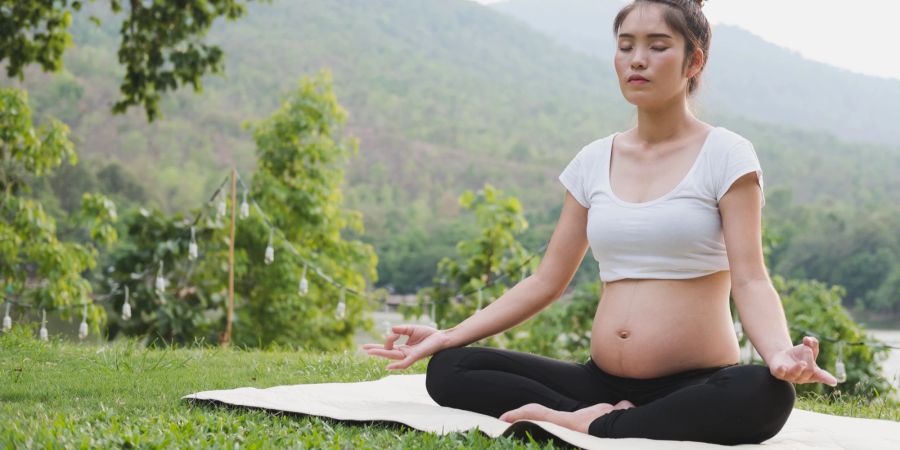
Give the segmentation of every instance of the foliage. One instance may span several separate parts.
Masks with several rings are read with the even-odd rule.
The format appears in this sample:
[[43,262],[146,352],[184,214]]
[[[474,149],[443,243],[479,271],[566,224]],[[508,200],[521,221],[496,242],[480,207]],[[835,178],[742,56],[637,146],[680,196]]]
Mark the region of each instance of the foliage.
[[[97,244],[108,246],[116,240],[117,235],[112,223],[116,221],[115,205],[101,194],[83,193],[81,210],[74,218],[77,223],[87,223],[93,244],[85,245],[58,240],[55,220],[46,213],[40,202],[30,197],[30,187],[34,180],[48,175],[66,159],[73,165],[78,161],[73,144],[68,138],[68,127],[52,118],[37,127],[33,124],[26,92],[14,89],[0,89],[0,280],[4,289],[2,295],[9,300],[15,300],[35,308],[55,309],[85,303],[91,303],[91,283],[82,275],[96,265]],[[96,328],[103,319],[102,310],[92,306],[89,310],[89,318]],[[68,316],[68,311],[64,308],[62,316]]]
[[843,286],[846,291],[845,306],[889,313],[900,314],[900,297],[897,293],[897,275],[892,274],[900,272],[900,237],[896,230],[900,229],[900,209],[878,208],[860,211],[855,208],[830,206],[812,210],[785,202],[775,205],[778,209],[778,228],[787,238],[783,248],[778,248],[774,266],[776,272],[792,278],[809,278]]
[[[112,339],[121,334],[143,337],[154,343],[186,345],[200,339],[210,342],[218,342],[217,332],[223,330],[222,322],[227,272],[222,270],[215,258],[222,257],[223,224],[207,218],[195,228],[197,242],[219,244],[212,246],[204,246],[203,259],[193,260],[187,259],[191,221],[183,219],[180,214],[169,218],[156,210],[150,211],[142,208],[130,210],[123,219],[126,236],[108,257],[108,269],[100,273],[101,283],[117,289],[118,293],[109,305],[108,337]],[[129,295],[128,301],[133,315],[127,320],[121,317],[126,287]],[[160,273],[168,283],[163,291],[157,291],[155,280]]]
[[[342,232],[362,234],[364,230],[361,213],[343,207],[342,185],[344,180],[344,163],[358,152],[358,140],[339,136],[347,114],[335,99],[330,72],[326,70],[315,76],[302,78],[298,88],[283,98],[280,108],[268,119],[251,125],[257,148],[258,166],[250,186],[249,196],[255,198],[274,226],[291,242],[301,255],[297,259],[282,246],[275,251],[285,256],[269,267],[251,263],[241,284],[241,292],[246,300],[244,320],[238,329],[248,336],[254,335],[263,342],[323,349],[345,349],[352,346],[352,337],[359,326],[372,326],[363,320],[363,313],[369,309],[366,299],[357,294],[365,292],[368,280],[375,282],[377,258],[371,245],[342,236]],[[259,250],[270,236],[261,222],[256,229],[243,235],[246,254]],[[309,269],[310,292],[308,298],[298,298],[295,290],[306,262],[312,265]],[[342,295],[346,304],[345,318],[334,318],[334,311]],[[328,282],[312,269],[320,270],[332,280]],[[236,342],[251,343],[246,339],[238,338]],[[337,284],[348,288],[343,294]]]
[[856,395],[870,397],[886,394],[892,390],[891,383],[882,376],[881,361],[887,357],[888,349],[859,345],[844,345],[842,350],[836,340],[847,342],[873,341],[865,333],[863,327],[855,323],[841,304],[841,298],[846,292],[844,288],[839,286],[829,286],[814,280],[788,279],[775,274],[772,278],[776,291],[780,294],[788,320],[792,342],[799,343],[805,335],[818,336],[820,343],[820,352],[817,359],[817,364],[834,374],[835,363],[840,352],[846,368],[847,380],[834,388],[819,383],[802,385],[797,385],[797,391],[804,392],[828,393],[836,389]]
[[[234,21],[245,13],[246,4],[238,0],[170,0],[146,2],[142,1],[108,0],[111,11],[117,14],[128,8],[128,12],[120,27],[121,39],[118,50],[119,62],[125,66],[126,72],[120,87],[123,98],[113,105],[113,113],[123,113],[131,106],[142,104],[151,122],[160,115],[158,104],[163,92],[177,89],[178,85],[191,84],[196,92],[202,89],[200,78],[207,73],[221,73],[223,69],[223,53],[219,47],[205,44],[199,40],[210,28],[214,20],[221,17]],[[0,28],[0,62],[8,60],[6,76],[24,78],[24,66],[37,62],[44,71],[59,71],[63,65],[63,53],[73,42],[68,30],[72,20],[72,14],[81,10],[83,5],[94,0],[0,0],[0,17],[5,25]],[[92,15],[90,19],[99,25],[101,20]]]
[[586,361],[590,354],[593,321],[601,293],[601,282],[597,281],[576,284],[571,294],[558,300],[530,320],[505,332],[507,338],[505,348],[548,356],[552,358],[569,361]]
[[[335,71],[335,88],[350,114],[347,129],[361,138],[361,157],[347,167],[346,205],[365,214],[367,237],[379,253],[379,284],[400,293],[416,292],[433,278],[440,256],[451,254],[460,238],[455,192],[479,187],[487,180],[527,204],[530,227],[519,240],[541,242],[559,215],[543,215],[561,206],[564,191],[555,177],[579,147],[607,133],[629,126],[629,112],[609,71],[598,70],[598,60],[572,53],[511,19],[466,2],[380,2],[370,8],[359,8],[359,0],[300,0],[248,5],[248,15],[227,27],[211,27],[208,41],[224,49],[229,77],[204,80],[204,93],[173,92],[159,104],[168,118],[148,125],[136,115],[111,118],[99,105],[113,102],[117,93],[116,51],[122,38],[106,15],[100,28],[90,23],[86,11],[73,15],[72,34],[79,46],[66,52],[66,72],[52,77],[31,77],[26,81],[42,112],[50,111],[66,120],[79,147],[105,161],[118,161],[139,175],[150,200],[166,212],[185,211],[201,202],[232,161],[246,174],[255,166],[254,145],[239,125],[247,117],[266,117],[297,74],[328,65]],[[740,133],[755,143],[765,173],[768,204],[763,211],[769,226],[785,231],[784,244],[772,258],[771,272],[792,278],[813,278],[847,287],[846,306],[862,305],[875,311],[900,313],[900,299],[889,281],[898,267],[887,258],[896,234],[897,207],[894,199],[900,187],[900,154],[887,147],[840,140],[830,133],[793,128],[786,124],[811,121],[809,113],[772,123],[716,114],[718,101],[711,98],[704,119]],[[839,217],[849,224],[833,243],[826,225],[831,210],[844,208]],[[597,276],[587,257],[576,281]],[[848,119],[843,108],[825,112],[831,121]],[[753,101],[771,118],[770,102],[754,97]],[[863,254],[872,247],[884,249],[872,255]],[[746,96],[746,92],[732,90],[728,96]],[[821,97],[820,88],[803,98]],[[771,54],[747,40],[762,55]]]
[[[343,163],[357,151],[356,139],[338,139],[345,114],[334,96],[328,71],[317,76],[304,78],[271,117],[252,125],[259,161],[251,182],[237,184],[239,202],[247,201],[249,217],[238,219],[235,238],[235,291],[233,344],[244,346],[282,346],[337,350],[349,348],[357,328],[373,326],[362,318],[370,304],[352,291],[365,293],[368,279],[375,279],[377,259],[370,245],[342,237],[342,231],[363,233],[361,215],[342,206]],[[162,338],[165,343],[184,345],[199,339],[218,341],[217,333],[224,330],[227,293],[229,224],[230,216],[213,218],[205,207],[194,214],[205,218],[198,223],[147,211],[129,216],[128,240],[114,255],[112,283],[129,284],[138,315],[128,321],[116,320],[109,331]],[[157,294],[153,281],[160,261],[168,279],[175,280],[173,289]],[[193,224],[200,249],[196,262],[187,259],[191,228]],[[334,315],[341,293],[338,284],[349,288],[344,293],[346,312],[343,318]],[[220,192],[216,197],[232,207],[229,188]],[[308,294],[297,293],[304,272],[309,284]],[[275,259],[266,265],[263,252],[271,243]],[[119,311],[123,302],[117,301],[113,307]]]
[[527,273],[537,267],[538,262],[516,239],[528,226],[517,198],[507,195],[487,183],[484,188],[474,193],[468,189],[460,196],[459,203],[463,208],[474,212],[480,230],[474,239],[460,241],[456,246],[458,258],[445,257],[439,262],[433,286],[421,289],[417,294],[418,304],[411,307],[402,304],[401,311],[405,316],[419,316],[433,306],[434,314],[432,318],[441,327],[460,322],[501,295]]

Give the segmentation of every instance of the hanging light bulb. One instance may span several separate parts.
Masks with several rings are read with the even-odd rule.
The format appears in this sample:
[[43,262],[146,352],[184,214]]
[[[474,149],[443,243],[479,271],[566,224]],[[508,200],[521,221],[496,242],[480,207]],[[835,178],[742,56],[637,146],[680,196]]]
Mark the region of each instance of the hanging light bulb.
[[336,317],[339,319],[343,319],[345,316],[346,309],[344,289],[341,287],[340,294],[340,299],[338,304],[336,308]]
[[305,263],[304,266],[299,284],[299,292],[302,297],[308,293],[309,285],[308,281],[306,277],[307,267]]
[[125,286],[125,299],[122,307],[121,318],[126,321],[130,319],[132,314],[131,307],[129,300],[129,293],[128,286]]
[[847,375],[844,363],[839,359],[835,364],[835,377],[838,383],[842,383],[846,381]]
[[385,336],[389,336],[392,332],[392,329],[390,321],[385,320],[383,321],[383,325],[385,332]]
[[10,307],[10,303],[8,302],[7,301],[6,307],[6,311],[3,320],[2,328],[4,332],[8,331],[11,329],[12,323],[11,318],[9,314]]
[[87,303],[85,303],[83,310],[83,319],[79,327],[78,337],[81,341],[86,338],[88,334],[88,326],[86,321],[87,315]]
[[432,301],[431,306],[430,319],[429,326],[436,329],[438,328],[438,324],[435,320],[435,303],[433,302]]
[[189,245],[189,252],[188,256],[190,260],[195,260],[198,256],[198,247],[195,238],[195,227],[191,226],[191,241]]
[[241,219],[245,219],[250,216],[249,215],[249,205],[247,202],[247,191],[246,188],[243,192],[243,199],[240,208],[240,217]]
[[43,308],[42,311],[42,323],[41,327],[39,331],[39,339],[43,341],[48,341],[48,331],[46,327],[46,312]]
[[270,230],[269,240],[267,247],[265,251],[264,262],[266,265],[271,264],[274,260],[273,236],[273,232]]
[[835,365],[835,373],[834,375],[838,383],[844,383],[847,379],[847,375],[845,366],[843,360],[843,341],[840,341],[838,345],[838,352],[837,359]]
[[164,292],[166,287],[167,282],[163,275],[163,269],[164,261],[160,260],[157,276],[155,282],[155,286],[156,290],[160,293]]
[[751,364],[753,360],[753,351],[752,344],[748,339],[742,348],[741,355],[742,363],[747,364]]
[[735,333],[736,331],[736,336],[739,341],[743,338],[744,332],[743,334],[742,324],[740,320],[736,320],[734,323]]
[[226,215],[227,209],[227,205],[226,200],[224,195],[221,195],[221,196],[217,205],[217,209],[216,218],[217,220],[222,218]]

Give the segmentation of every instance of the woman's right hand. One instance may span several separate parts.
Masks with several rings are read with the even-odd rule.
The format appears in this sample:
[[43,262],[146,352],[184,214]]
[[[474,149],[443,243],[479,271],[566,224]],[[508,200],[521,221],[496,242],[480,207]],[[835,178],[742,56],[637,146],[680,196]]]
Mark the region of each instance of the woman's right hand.
[[[421,358],[427,357],[443,349],[448,347],[448,339],[444,331],[422,325],[397,325],[392,327],[392,331],[387,337],[384,345],[372,343],[364,344],[362,348],[370,355],[383,357],[394,360],[401,360],[385,366],[387,370],[405,369]],[[395,341],[405,334],[408,338],[404,344],[394,345]]]

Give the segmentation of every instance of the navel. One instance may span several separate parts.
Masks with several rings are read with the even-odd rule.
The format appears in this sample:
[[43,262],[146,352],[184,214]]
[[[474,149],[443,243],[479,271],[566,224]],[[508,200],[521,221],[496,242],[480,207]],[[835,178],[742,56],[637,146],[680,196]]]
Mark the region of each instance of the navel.
[[627,330],[621,330],[618,332],[618,336],[623,339],[627,339],[630,335],[630,332]]

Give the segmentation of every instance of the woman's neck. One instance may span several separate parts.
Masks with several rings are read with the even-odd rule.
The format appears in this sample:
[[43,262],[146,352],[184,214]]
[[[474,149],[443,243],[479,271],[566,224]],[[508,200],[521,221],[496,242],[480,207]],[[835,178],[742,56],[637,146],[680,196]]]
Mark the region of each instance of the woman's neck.
[[699,127],[701,122],[690,112],[685,101],[674,101],[660,108],[654,109],[638,108],[638,121],[635,130],[635,137],[639,142],[649,146],[662,142],[668,141],[676,137],[689,134],[689,130]]

